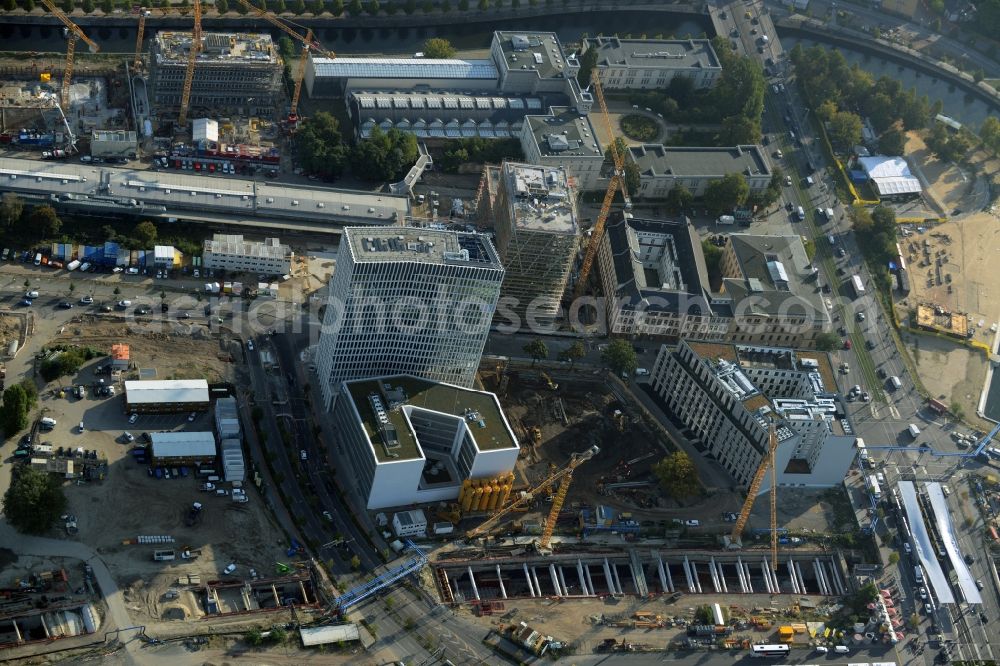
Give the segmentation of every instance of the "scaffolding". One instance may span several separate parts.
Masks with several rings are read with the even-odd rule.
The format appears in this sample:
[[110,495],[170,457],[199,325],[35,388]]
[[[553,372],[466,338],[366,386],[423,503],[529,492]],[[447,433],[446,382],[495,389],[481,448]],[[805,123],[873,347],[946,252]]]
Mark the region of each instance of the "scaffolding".
[[388,570],[369,581],[349,590],[332,602],[333,609],[342,613],[351,607],[407,576],[420,570],[427,564],[428,560],[425,553],[409,540],[405,540],[405,550],[412,551],[413,556],[401,565]]

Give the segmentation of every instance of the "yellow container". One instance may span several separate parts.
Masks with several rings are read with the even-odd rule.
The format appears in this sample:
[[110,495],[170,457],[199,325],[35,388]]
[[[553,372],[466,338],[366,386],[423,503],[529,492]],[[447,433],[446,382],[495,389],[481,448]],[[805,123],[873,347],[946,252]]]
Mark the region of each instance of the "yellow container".
[[501,498],[502,492],[502,487],[498,485],[495,485],[491,494],[489,498],[488,507],[487,507],[489,511],[495,511],[499,502]]
[[478,511],[486,511],[488,508],[489,499],[493,489],[491,485],[485,485],[482,490],[483,491],[478,506]]
[[479,506],[482,500],[483,493],[483,489],[480,487],[476,487],[473,492],[470,510],[473,511],[480,511]]

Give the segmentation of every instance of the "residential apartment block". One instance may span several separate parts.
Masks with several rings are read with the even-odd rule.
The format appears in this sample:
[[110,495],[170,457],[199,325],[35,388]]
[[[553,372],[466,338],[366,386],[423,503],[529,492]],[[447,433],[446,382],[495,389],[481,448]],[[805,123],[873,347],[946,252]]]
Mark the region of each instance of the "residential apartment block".
[[[812,487],[832,487],[842,482],[854,457],[854,438],[838,405],[835,374],[827,354],[789,349],[708,342],[682,341],[676,347],[662,346],[651,373],[651,385],[669,412],[683,424],[683,431],[703,454],[719,462],[740,486],[747,487],[768,451],[770,424],[774,422],[779,442],[776,454],[777,482],[779,486]],[[769,475],[759,491],[770,489]]]
[[480,221],[490,221],[494,230],[496,247],[505,268],[505,276],[495,323],[505,324],[517,320],[522,327],[537,323],[544,326],[552,324],[556,318],[578,252],[579,230],[575,190],[569,185],[566,171],[562,168],[506,162],[500,167],[487,167],[482,198],[478,206]]
[[316,364],[325,405],[329,410],[344,381],[400,373],[468,388],[472,384],[496,307],[505,270],[490,240],[484,235],[402,227],[347,228],[343,231],[316,357]]
[[339,441],[350,463],[351,471],[369,510],[457,499],[464,480],[499,476],[513,470],[519,451],[517,440],[494,394],[421,379],[406,374],[343,382],[332,415]]
[[584,40],[584,54],[595,50],[597,55],[596,67],[599,71],[603,87],[610,90],[621,89],[632,90],[665,88],[675,76],[685,76],[692,80],[696,88],[712,87],[722,72],[722,67],[710,41],[706,39],[672,40],[638,40],[599,36]]
[[285,275],[290,272],[293,254],[289,246],[282,244],[278,238],[267,238],[263,242],[245,240],[242,235],[214,234],[212,239],[204,241],[203,256],[203,264],[205,268],[238,272],[245,272],[269,275]]
[[[281,100],[283,93],[281,85],[283,62],[270,35],[261,33],[228,33],[204,32],[192,86],[190,105],[194,112],[206,111],[211,113],[226,112],[254,115],[268,115]],[[193,35],[189,32],[159,31],[151,41],[150,64],[150,103],[161,109],[179,108],[181,100],[189,53],[193,44]]]

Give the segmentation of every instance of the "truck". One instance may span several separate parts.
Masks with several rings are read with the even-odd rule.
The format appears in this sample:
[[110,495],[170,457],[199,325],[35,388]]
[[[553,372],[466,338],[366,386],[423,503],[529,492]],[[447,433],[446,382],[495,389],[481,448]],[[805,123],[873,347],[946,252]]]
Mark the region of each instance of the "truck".
[[175,550],[157,550],[153,552],[153,561],[171,561],[175,559]]
[[874,474],[867,477],[868,483],[869,488],[872,496],[876,501],[880,500],[882,496],[880,486],[878,480]]
[[197,559],[201,553],[201,549],[193,549],[187,548],[181,552],[181,558],[188,560]]
[[856,297],[862,296],[865,292],[865,288],[860,276],[854,274],[851,278],[850,282]]

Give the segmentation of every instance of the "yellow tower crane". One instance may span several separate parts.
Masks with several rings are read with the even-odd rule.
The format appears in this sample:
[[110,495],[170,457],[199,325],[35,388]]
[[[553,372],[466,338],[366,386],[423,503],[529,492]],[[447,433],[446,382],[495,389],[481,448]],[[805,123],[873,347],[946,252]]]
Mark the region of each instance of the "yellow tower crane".
[[604,229],[616,192],[620,189],[626,210],[632,208],[625,180],[625,166],[624,157],[618,150],[615,139],[615,134],[605,100],[597,67],[591,71],[591,82],[600,107],[608,138],[613,164],[613,174],[608,185],[599,214],[591,231],[591,235],[580,271],[574,295],[579,298],[584,292],[603,233]]
[[776,494],[777,490],[775,457],[778,441],[775,424],[771,423],[769,427],[769,438],[768,451],[762,460],[751,481],[746,499],[729,538],[729,547],[737,547],[741,545],[742,534],[747,522],[764,477],[770,468],[771,474],[770,503],[770,530],[772,570],[777,570],[777,558],[778,542],[776,504]]
[[572,455],[570,461],[532,489],[526,492],[478,526],[466,532],[466,538],[470,540],[486,534],[506,516],[530,503],[536,495],[558,482],[560,484],[544,526],[541,538],[537,544],[538,551],[547,551],[559,514],[568,492],[573,473],[578,466],[592,458],[599,453],[600,449],[594,445],[586,450]]
[[69,97],[71,80],[74,67],[74,59],[76,42],[81,39],[87,44],[93,54],[101,49],[96,43],[86,36],[82,29],[78,26],[60,9],[50,0],[42,0],[45,7],[63,23],[68,31],[67,40],[67,51],[65,68],[61,91],[61,102],[63,113],[69,115]]
[[307,28],[307,32],[305,36],[299,34],[285,23],[269,12],[254,5],[247,0],[236,0],[242,5],[258,16],[264,19],[300,43],[302,50],[295,79],[295,85],[288,118],[289,123],[293,124],[298,121],[297,108],[300,97],[310,51],[314,51],[318,54],[328,58],[336,58],[336,54],[326,50],[315,40],[311,28]]
[[201,23],[202,13],[201,0],[193,0],[193,17],[194,21],[192,33],[192,40],[188,55],[188,59],[182,91],[182,96],[178,119],[178,125],[183,129],[186,125],[189,108],[196,62],[198,54],[202,48],[202,28]]

